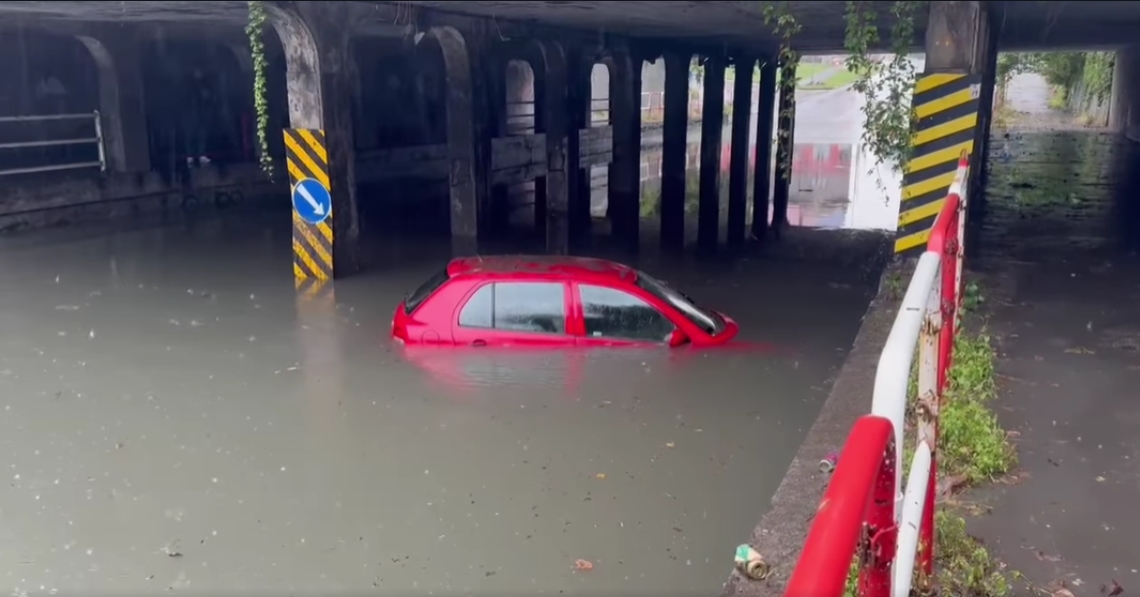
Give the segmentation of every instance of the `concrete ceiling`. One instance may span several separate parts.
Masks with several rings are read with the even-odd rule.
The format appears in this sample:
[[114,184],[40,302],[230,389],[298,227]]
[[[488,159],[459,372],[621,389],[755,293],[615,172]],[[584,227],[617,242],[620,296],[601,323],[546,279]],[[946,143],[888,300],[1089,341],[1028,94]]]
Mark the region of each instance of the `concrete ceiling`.
[[[394,5],[416,5],[439,11],[493,18],[507,27],[519,24],[539,24],[583,30],[593,33],[614,33],[640,37],[684,39],[707,45],[726,45],[758,49],[771,48],[776,42],[764,18],[764,3],[757,0],[727,1],[660,0],[652,2],[581,0],[512,1],[504,0],[414,0],[402,2],[358,2],[394,9]],[[1001,36],[1003,49],[1094,49],[1115,47],[1140,40],[1140,2],[1104,1],[1005,1],[988,3]],[[203,1],[0,1],[0,12],[19,15],[29,20],[106,21],[227,22],[238,26],[246,21],[247,5],[244,1]],[[797,46],[805,52],[842,51],[846,2],[822,0],[788,3],[804,28],[797,37]],[[874,2],[886,27],[886,16],[893,2]],[[921,43],[924,24],[919,22],[916,43]]]

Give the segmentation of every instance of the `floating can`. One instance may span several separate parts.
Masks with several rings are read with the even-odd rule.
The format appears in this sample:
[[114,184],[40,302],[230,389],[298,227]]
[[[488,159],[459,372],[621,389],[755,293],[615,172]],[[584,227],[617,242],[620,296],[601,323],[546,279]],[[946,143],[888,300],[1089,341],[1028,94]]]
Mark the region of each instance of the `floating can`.
[[770,572],[770,568],[759,553],[749,545],[743,544],[736,549],[735,556],[735,567],[744,575],[753,580],[762,580],[766,578]]
[[838,453],[833,452],[819,462],[819,470],[825,473],[829,473],[833,472],[838,462],[839,457]]

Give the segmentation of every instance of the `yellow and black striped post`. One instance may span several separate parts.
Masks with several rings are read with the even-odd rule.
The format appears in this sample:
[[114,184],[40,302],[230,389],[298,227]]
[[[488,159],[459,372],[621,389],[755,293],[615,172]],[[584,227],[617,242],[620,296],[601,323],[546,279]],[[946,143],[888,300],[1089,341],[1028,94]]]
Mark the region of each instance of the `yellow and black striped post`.
[[332,279],[334,270],[334,232],[328,160],[324,131],[319,129],[295,129],[289,128],[284,130],[287,167],[293,204],[293,269],[298,289],[305,285],[322,285]]
[[955,176],[959,158],[964,150],[972,154],[978,117],[981,75],[938,73],[923,75],[917,82],[912,103],[919,118],[912,157],[904,170],[895,249],[895,254],[910,254],[924,249],[935,219],[944,204],[950,186]]

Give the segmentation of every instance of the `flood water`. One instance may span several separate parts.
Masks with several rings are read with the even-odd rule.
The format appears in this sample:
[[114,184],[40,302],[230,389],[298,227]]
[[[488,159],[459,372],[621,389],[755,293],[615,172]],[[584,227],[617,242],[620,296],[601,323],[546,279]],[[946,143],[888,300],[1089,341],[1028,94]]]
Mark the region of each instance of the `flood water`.
[[[0,475],[0,582],[19,595],[42,592],[288,592],[558,593],[611,594],[621,591],[715,593],[728,574],[733,551],[763,511],[822,401],[853,337],[877,278],[870,265],[774,260],[676,264],[646,256],[644,267],[741,322],[740,345],[716,351],[676,350],[526,352],[401,351],[388,340],[390,314],[403,296],[446,262],[446,246],[388,242],[368,273],[336,283],[335,298],[298,303],[291,283],[288,213],[128,231],[68,231],[0,241]],[[574,570],[578,558],[594,564],[589,572]]]

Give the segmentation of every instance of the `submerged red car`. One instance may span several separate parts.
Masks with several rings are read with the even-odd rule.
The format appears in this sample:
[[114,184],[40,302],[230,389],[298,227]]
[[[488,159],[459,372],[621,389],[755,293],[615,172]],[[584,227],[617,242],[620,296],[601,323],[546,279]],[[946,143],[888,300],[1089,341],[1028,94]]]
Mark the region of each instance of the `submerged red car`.
[[676,347],[685,345],[710,346],[723,344],[738,334],[738,325],[725,315],[698,307],[686,296],[635,268],[600,259],[544,256],[497,256],[455,259],[408,296],[396,309],[392,325],[392,336],[405,343],[463,346],[634,346],[660,344]]

